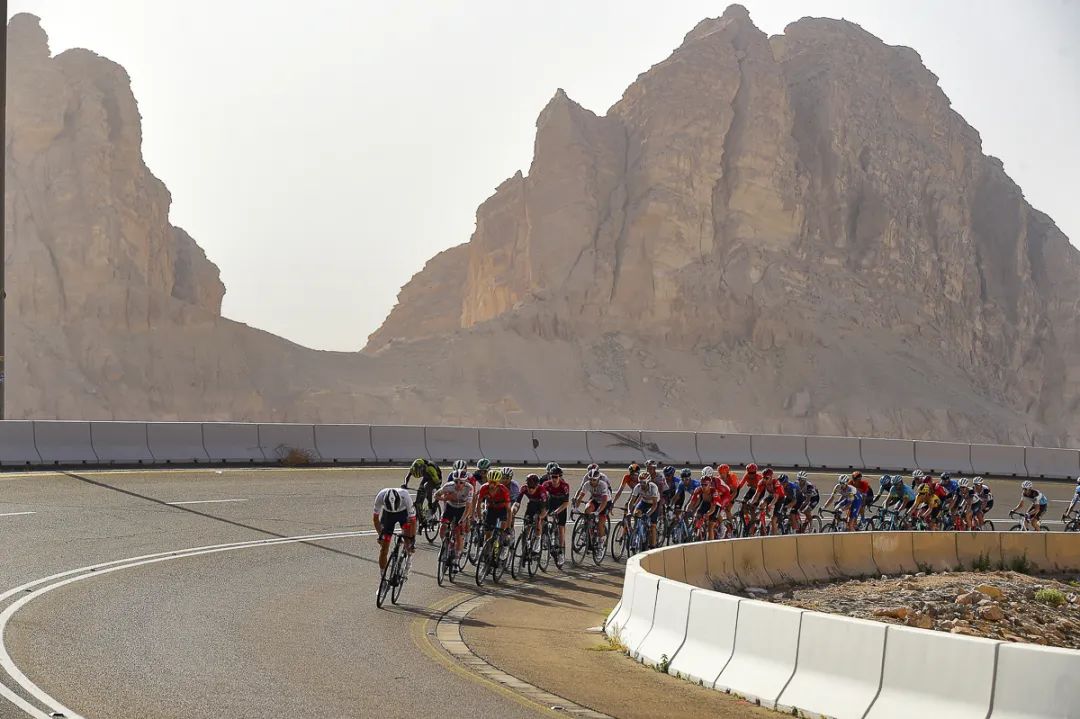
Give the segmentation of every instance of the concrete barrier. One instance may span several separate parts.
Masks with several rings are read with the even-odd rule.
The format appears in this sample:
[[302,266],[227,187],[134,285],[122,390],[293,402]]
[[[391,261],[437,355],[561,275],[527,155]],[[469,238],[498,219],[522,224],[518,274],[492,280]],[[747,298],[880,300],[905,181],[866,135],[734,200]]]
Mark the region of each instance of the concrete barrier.
[[683,676],[693,682],[712,686],[731,658],[734,647],[740,600],[733,596],[705,590],[693,590],[690,596],[686,635],[683,645],[670,661],[669,673]]
[[464,459],[471,465],[477,460],[483,457],[479,442],[479,430],[474,428],[454,427],[424,427],[425,444],[429,459],[446,464],[450,464],[459,459]]
[[592,462],[586,440],[586,433],[582,431],[560,430],[532,430],[535,452],[540,463],[555,461],[565,465],[586,465]]
[[801,583],[807,582],[807,577],[799,565],[797,546],[798,535],[766,537],[761,541],[763,564],[764,569],[770,579],[770,585]]
[[146,423],[105,421],[99,422],[95,421],[90,424],[91,443],[99,462],[110,464],[154,464],[154,456],[149,449]]
[[921,531],[913,533],[912,539],[914,559],[922,567],[929,567],[932,572],[953,571],[959,570],[960,564],[956,547],[956,539],[955,532],[943,531]]
[[268,461],[281,461],[287,458],[291,450],[297,450],[307,454],[313,462],[322,461],[315,438],[314,426],[302,424],[267,423],[258,425],[259,448]]
[[728,690],[742,696],[760,700],[762,705],[772,708],[794,674],[797,657],[800,627],[803,610],[757,601],[745,600],[740,602],[732,657],[718,677],[714,685],[716,689]]
[[89,422],[65,421],[33,421],[35,447],[44,464],[93,464],[98,462],[98,456],[94,453],[91,439]]
[[[909,719],[913,717],[938,717],[984,719],[990,711],[997,642],[945,633],[889,625],[886,630],[882,684],[879,694],[865,716],[869,719]],[[928,677],[940,670],[952,671],[959,667],[963,668],[963,681],[915,681],[921,671]]]
[[693,586],[712,589],[707,579],[708,567],[707,549],[709,545],[704,543],[691,543],[682,546],[682,552],[685,577],[683,581]]
[[324,461],[337,463],[374,462],[378,460],[371,443],[371,429],[370,425],[346,424],[333,424],[329,425],[315,425],[314,430],[316,447]]
[[24,420],[18,421],[0,421],[0,465],[9,466],[22,466],[39,464],[43,461],[35,446],[33,422]]
[[420,426],[385,426],[371,425],[371,441],[373,450],[381,462],[411,462],[418,458],[429,458],[428,452],[424,442],[424,428]]
[[641,431],[641,438],[642,449],[646,459],[655,459],[661,466],[668,465],[700,465],[704,463],[698,453],[696,443],[696,435],[691,432],[649,431]]
[[1025,448],[1018,446],[1003,446],[979,444],[972,444],[970,447],[972,470],[975,474],[1007,476],[1027,476],[1028,472],[1025,463]]
[[763,540],[758,538],[744,538],[730,540],[734,572],[745,586],[763,588],[771,586],[772,580],[765,568],[763,550]]
[[1047,532],[1002,532],[1000,536],[1001,540],[1002,559],[1007,569],[1015,562],[1020,562],[1025,560],[1038,571],[1048,571],[1051,567],[1051,563],[1047,555]]
[[982,565],[986,562],[990,568],[996,569],[1002,562],[1000,532],[981,532],[956,532],[955,537],[958,563],[965,568],[971,569],[977,564]]
[[1080,673],[1080,651],[1010,643],[1002,643],[998,650],[997,664],[994,682],[992,719],[1028,719],[1032,717],[1059,717],[1080,718],[1080,682],[1076,681]]
[[871,533],[866,532],[846,533],[848,532],[832,534],[836,570],[843,576],[852,577],[870,577],[881,574],[873,560],[872,541]]
[[203,444],[203,433],[202,424],[193,422],[152,422],[146,424],[146,435],[148,447],[157,464],[181,464],[206,463],[209,459]]
[[811,436],[806,438],[805,448],[809,466],[834,469],[851,469],[862,468],[864,464],[861,455],[859,439],[854,437],[823,437]]
[[840,577],[839,571],[836,566],[833,537],[831,534],[807,534],[797,536],[796,546],[800,568],[809,581],[824,581]]
[[203,443],[210,460],[216,462],[262,462],[267,459],[260,449],[258,425],[243,423],[204,423],[203,428]]
[[548,461],[561,461],[557,459],[541,462],[533,446],[533,430],[523,429],[495,428],[479,428],[479,443],[482,456],[497,464],[509,463],[524,464],[544,464]]
[[656,606],[661,609],[655,613],[651,629],[637,648],[635,657],[652,665],[660,664],[675,657],[682,646],[686,637],[690,598],[693,590],[689,585],[666,579],[660,579],[657,591]]
[[670,548],[658,555],[663,558],[663,571],[658,573],[662,576],[677,582],[686,582],[685,549],[686,545],[680,545]]
[[967,474],[972,473],[970,445],[954,443],[925,441],[918,440],[914,442],[915,447],[914,452],[917,467],[924,471],[933,473],[950,472],[961,472]]
[[635,586],[631,602],[631,613],[621,627],[620,638],[632,656],[636,656],[636,651],[652,627],[654,616],[659,581],[661,577],[645,570],[634,575]]
[[586,431],[586,441],[589,454],[594,462],[603,465],[624,465],[633,462],[641,463],[645,461],[640,432],[636,430],[600,430],[600,431]]
[[755,462],[762,467],[768,466],[783,467],[807,467],[809,463],[806,452],[806,438],[798,436],[778,435],[751,435],[751,449]]
[[803,712],[843,719],[861,719],[874,700],[880,686],[885,642],[886,624],[812,612],[802,614],[795,674],[778,699],[778,708],[786,710],[797,708]]
[[865,467],[869,469],[909,471],[916,468],[914,453],[914,442],[909,440],[874,438],[860,438],[860,449]]
[[1046,535],[1046,551],[1050,570],[1060,572],[1080,572],[1080,533],[1051,532]]
[[879,572],[883,574],[895,574],[914,573],[919,571],[913,552],[913,541],[911,532],[875,532],[871,534],[873,560]]
[[714,582],[718,583],[722,586],[736,590],[741,589],[744,585],[735,567],[733,548],[736,540],[727,540],[706,543],[707,578],[704,587],[711,590],[716,588]]
[[1036,477],[1061,478],[1076,478],[1080,473],[1080,453],[1076,450],[1027,447],[1025,451],[1025,463],[1029,476]]
[[722,464],[727,463],[733,467],[754,462],[751,446],[751,435],[743,434],[727,434],[698,432],[696,436],[698,454],[702,464]]
[[630,616],[633,603],[633,597],[637,575],[643,571],[640,567],[636,557],[632,557],[627,561],[620,601],[606,620],[604,625],[605,633],[611,637],[621,636],[621,630]]

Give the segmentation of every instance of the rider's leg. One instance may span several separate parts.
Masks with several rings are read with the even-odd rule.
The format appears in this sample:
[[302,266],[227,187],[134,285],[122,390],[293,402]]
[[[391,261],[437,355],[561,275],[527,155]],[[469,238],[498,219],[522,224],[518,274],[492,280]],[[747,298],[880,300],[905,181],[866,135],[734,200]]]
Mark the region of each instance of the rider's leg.
[[384,541],[382,537],[377,540],[380,546],[379,563],[380,571],[385,570],[388,560],[389,547],[390,541]]

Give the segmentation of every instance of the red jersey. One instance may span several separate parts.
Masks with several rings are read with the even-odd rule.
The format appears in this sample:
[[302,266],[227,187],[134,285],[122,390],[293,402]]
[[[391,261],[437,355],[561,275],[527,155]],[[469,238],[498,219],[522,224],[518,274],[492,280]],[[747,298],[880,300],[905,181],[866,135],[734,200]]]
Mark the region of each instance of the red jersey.
[[872,492],[869,482],[864,479],[860,478],[858,479],[854,479],[850,482],[860,494],[868,494]]
[[770,495],[774,496],[778,499],[782,499],[786,497],[786,492],[782,483],[777,479],[773,478],[764,482],[764,493]]
[[761,475],[755,472],[754,473],[746,472],[738,486],[740,487],[749,486],[752,490],[756,492],[761,479]]
[[640,480],[640,475],[636,475],[626,474],[623,478],[621,484],[620,489],[624,488],[628,488],[633,489],[637,485]]
[[477,498],[478,502],[482,502],[486,499],[490,508],[495,509],[502,509],[507,507],[510,503],[511,499],[509,489],[503,484],[493,485],[490,483],[485,483],[478,493]]
[[931,485],[933,493],[941,499],[945,499],[948,494],[947,490],[940,483],[932,482]]
[[548,479],[541,485],[549,498],[562,501],[568,499],[571,492],[570,486],[564,479]]
[[548,494],[544,484],[539,483],[534,487],[530,488],[527,483],[521,487],[521,496],[529,500],[529,502],[542,502],[546,501]]
[[712,486],[707,487],[703,485],[695,489],[691,495],[690,501],[690,505],[694,505],[695,501],[699,501],[703,504],[708,505],[713,505],[717,504],[717,495]]
[[714,481],[714,490],[713,488],[714,503],[720,505],[728,505],[732,502],[733,496],[733,489],[724,481]]
[[[729,473],[716,475],[718,480],[728,488],[730,492],[736,492],[740,485],[739,479],[735,473],[727,472]],[[714,478],[714,485],[719,486],[719,485]]]

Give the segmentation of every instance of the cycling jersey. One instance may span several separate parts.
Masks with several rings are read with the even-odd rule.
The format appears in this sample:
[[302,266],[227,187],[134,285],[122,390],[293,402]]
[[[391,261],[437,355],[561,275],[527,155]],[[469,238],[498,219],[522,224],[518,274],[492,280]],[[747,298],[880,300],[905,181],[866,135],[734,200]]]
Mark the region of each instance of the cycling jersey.
[[748,498],[754,494],[757,490],[759,481],[761,480],[761,474],[754,472],[755,473],[746,472],[739,484],[739,487],[749,487]]
[[683,481],[681,478],[675,481],[675,490],[672,499],[672,505],[676,508],[682,508],[686,503],[688,496],[692,496],[693,493],[701,484],[696,480]]
[[549,479],[542,485],[546,492],[548,497],[549,503],[556,503],[556,507],[567,501],[571,490],[569,484],[562,479]]
[[507,484],[504,480],[503,486],[507,487],[511,498],[511,502],[519,502],[521,491],[520,485],[516,481],[511,479]]
[[652,481],[661,493],[668,491],[669,487],[669,484],[666,478],[660,473],[651,473],[647,471],[645,475],[641,478],[644,480]]
[[945,491],[944,498],[950,497],[956,493],[958,489],[958,484],[955,480],[949,479],[949,480],[939,483],[939,486]]
[[713,487],[700,486],[692,492],[690,503],[691,506],[697,503],[696,512],[698,515],[702,515],[710,511],[719,504],[718,499],[718,495]]
[[384,488],[375,497],[373,509],[373,514],[405,512],[409,518],[416,516],[415,508],[411,495],[406,489],[398,488]]
[[927,494],[919,494],[916,499],[913,508],[918,507],[921,505],[925,505],[933,510],[938,508],[941,503],[940,497],[933,493]]
[[494,485],[486,482],[477,495],[478,502],[488,501],[489,509],[503,509],[509,506],[511,502],[510,490],[504,485],[500,484]]
[[714,483],[718,480],[722,481],[728,486],[730,491],[734,494],[739,488],[740,484],[738,476],[734,473],[729,471],[725,474],[717,474],[714,478]]
[[527,500],[530,505],[544,503],[547,499],[547,492],[542,484],[538,483],[535,487],[530,488],[527,484],[521,488],[521,499]]
[[475,471],[469,475],[468,481],[475,489],[477,485],[483,485],[486,481],[486,471],[484,476],[480,476],[480,471]]
[[733,500],[733,496],[731,491],[725,482],[716,482],[714,481],[713,492],[714,503],[720,506],[729,506]]
[[775,479],[765,481],[764,485],[759,483],[759,489],[763,489],[763,494],[767,496],[767,501],[775,500],[778,502],[784,501],[786,494],[783,484]]
[[624,489],[628,489],[632,490],[640,480],[640,475],[634,475],[627,473],[623,478],[620,486],[620,490]]
[[916,497],[916,493],[914,489],[905,484],[894,484],[889,491],[889,500],[906,501],[913,501]]
[[[426,461],[420,479],[422,483],[427,482],[437,486],[442,485],[442,477],[441,470],[436,464]],[[407,484],[412,475],[411,466],[404,477]]]
[[1033,505],[1037,505],[1044,506],[1048,505],[1048,499],[1041,491],[1034,489],[1030,490],[1026,490],[1022,491],[1022,497],[1032,502]]
[[658,486],[650,480],[643,479],[635,486],[630,498],[632,504],[636,498],[644,503],[652,504],[659,500],[660,494],[660,490]]
[[466,482],[459,490],[455,482],[452,480],[444,484],[439,491],[439,498],[452,508],[464,508],[472,501],[474,490],[472,485]]
[[579,493],[584,493],[588,495],[591,500],[596,501],[601,499],[605,501],[611,497],[611,489],[606,477],[602,474],[601,477],[593,486],[588,479],[583,480]]

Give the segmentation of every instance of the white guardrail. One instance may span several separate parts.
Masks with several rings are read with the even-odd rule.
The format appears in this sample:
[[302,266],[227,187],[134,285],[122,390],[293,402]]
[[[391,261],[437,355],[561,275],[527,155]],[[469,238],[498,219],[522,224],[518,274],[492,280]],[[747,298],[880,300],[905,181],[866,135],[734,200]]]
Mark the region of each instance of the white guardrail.
[[813,468],[976,473],[997,476],[1068,478],[1080,475],[1079,450],[872,438],[739,434],[638,430],[566,430],[363,425],[359,424],[306,424],[12,420],[0,422],[0,466],[79,465],[142,465],[217,463],[277,463],[291,450],[299,450],[316,463],[399,463],[422,457],[442,462],[485,457],[500,463],[541,464],[553,460],[568,464],[623,464],[652,458],[667,464],[700,466],[709,463],[745,464],[749,462],[787,468]]
[[985,552],[986,556],[1032,555],[1042,570],[1076,570],[1080,557],[1080,534],[936,533],[917,544],[911,532],[864,533],[854,542],[841,535],[816,535],[796,550],[795,537],[726,540],[654,550],[631,558],[627,563],[621,601],[605,622],[604,632],[621,643],[633,658],[705,687],[731,692],[767,707],[801,716],[825,716],[840,719],[908,719],[912,717],[1035,718],[1080,717],[1080,651],[976,638],[821,613],[740,597],[706,588],[701,585],[767,586],[795,580],[857,576],[866,570],[846,563],[856,557],[900,571],[916,570],[918,561],[942,560],[955,569],[960,553]]

